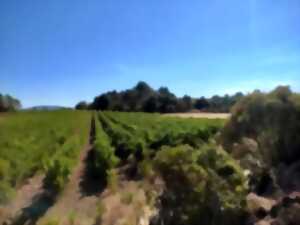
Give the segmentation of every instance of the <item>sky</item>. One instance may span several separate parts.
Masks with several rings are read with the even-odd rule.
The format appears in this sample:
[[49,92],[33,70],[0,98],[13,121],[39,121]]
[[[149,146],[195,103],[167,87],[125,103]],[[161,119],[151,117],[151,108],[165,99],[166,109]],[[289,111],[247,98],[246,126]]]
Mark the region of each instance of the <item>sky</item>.
[[166,86],[179,97],[186,94],[196,97],[229,94],[239,91],[247,93],[256,89],[268,91],[279,85],[290,85],[294,91],[300,91],[300,0],[294,0],[179,0],[35,0],[0,0],[0,93],[8,93],[20,99],[24,107],[39,105],[52,105],[73,106],[80,100],[92,101],[95,96],[110,90],[124,90],[132,87],[139,81],[145,81],[155,88]]

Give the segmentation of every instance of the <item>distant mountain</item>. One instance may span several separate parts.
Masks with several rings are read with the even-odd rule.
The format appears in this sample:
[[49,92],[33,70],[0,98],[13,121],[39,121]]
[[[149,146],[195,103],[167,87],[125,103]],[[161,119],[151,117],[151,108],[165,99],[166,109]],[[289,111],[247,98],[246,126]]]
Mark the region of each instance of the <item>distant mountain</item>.
[[52,111],[59,110],[68,109],[72,109],[72,108],[60,106],[46,105],[41,105],[39,106],[35,106],[27,108],[23,109],[25,110],[28,111],[34,110],[32,111]]

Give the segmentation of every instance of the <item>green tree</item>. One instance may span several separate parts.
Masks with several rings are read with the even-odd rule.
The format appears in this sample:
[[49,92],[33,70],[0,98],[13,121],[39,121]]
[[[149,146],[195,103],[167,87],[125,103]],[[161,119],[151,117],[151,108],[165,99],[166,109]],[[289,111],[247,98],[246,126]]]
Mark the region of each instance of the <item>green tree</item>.
[[87,110],[88,108],[88,103],[84,101],[82,101],[78,103],[75,107],[76,110]]
[[13,96],[8,95],[4,95],[0,94],[0,112],[13,111],[19,110],[21,108],[21,104],[19,100],[12,97]]
[[195,101],[194,107],[199,110],[201,110],[205,109],[209,107],[209,103],[205,97],[202,97],[198,99]]

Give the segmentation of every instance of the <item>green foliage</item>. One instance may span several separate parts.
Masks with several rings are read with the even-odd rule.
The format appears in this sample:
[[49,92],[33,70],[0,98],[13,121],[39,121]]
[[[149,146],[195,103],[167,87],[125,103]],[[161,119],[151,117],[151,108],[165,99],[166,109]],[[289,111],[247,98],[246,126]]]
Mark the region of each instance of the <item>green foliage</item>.
[[88,103],[84,101],[79,102],[77,105],[76,103],[75,109],[78,110],[87,110],[88,108]]
[[154,177],[154,173],[153,166],[151,160],[147,158],[148,159],[143,160],[139,165],[139,171],[143,177],[148,178],[152,179],[150,178]]
[[61,191],[68,180],[68,176],[70,175],[72,169],[76,163],[77,163],[79,154],[82,149],[82,144],[80,143],[77,135],[74,136],[69,138],[62,146],[59,151],[57,151],[55,155],[45,163],[45,167],[44,168],[46,172],[46,176],[45,181],[46,186],[50,187],[58,191]]
[[8,95],[4,95],[0,94],[0,112],[15,111],[21,108],[21,104],[19,100],[12,97],[13,96]]
[[60,190],[66,181],[71,169],[74,165],[83,146],[87,141],[90,118],[90,112],[60,111],[54,112],[26,112],[10,113],[5,116],[1,122],[0,137],[0,186],[8,191],[1,192],[2,195],[5,195],[18,184],[23,182],[27,178],[39,171],[44,171],[46,175],[45,183]]
[[[241,99],[242,99],[244,95],[240,92],[237,92],[237,93],[231,96],[227,95],[221,96],[215,95],[209,99],[207,99],[207,103],[208,103],[207,107],[203,108],[205,111],[216,112],[229,112],[232,106],[236,103]],[[203,102],[202,100],[202,103],[206,103],[205,101]],[[203,98],[202,99],[203,101]]]
[[152,89],[146,82],[139,82],[136,86],[131,89],[119,92],[115,91],[104,93],[96,97],[89,108],[99,110],[103,110],[141,112],[158,112],[163,113],[186,112],[195,109],[217,112],[228,112],[230,109],[243,95],[241,92],[231,96],[227,95],[223,96],[214,96],[209,99],[202,97],[199,99],[193,99],[189,96],[177,97],[166,87],[161,87],[157,90]]
[[[158,114],[140,113],[124,113],[107,111],[94,113],[93,123],[95,130],[93,138],[93,158],[89,163],[92,169],[114,191],[118,183],[117,169],[120,159],[129,164],[130,169],[137,170],[144,178],[148,178],[149,184],[159,176],[165,181],[166,189],[162,196],[162,212],[168,212],[161,215],[171,215],[169,219],[161,216],[166,224],[195,224],[201,220],[205,224],[215,224],[231,217],[228,215],[238,215],[243,209],[243,200],[246,188],[245,181],[239,167],[227,153],[210,143],[216,134],[224,124],[224,120],[169,118]],[[84,111],[63,111],[59,112],[28,112],[9,115],[0,122],[7,132],[0,131],[0,148],[6,150],[0,152],[0,193],[4,190],[5,195],[0,195],[0,200],[5,201],[9,192],[15,185],[39,170],[44,171],[46,175],[45,182],[47,186],[59,191],[63,189],[73,168],[78,161],[79,153],[86,141],[91,114]],[[130,204],[133,199],[133,193],[125,193],[120,199],[126,204]],[[157,195],[150,190],[146,195],[153,206]],[[96,223],[100,221],[104,210],[100,207]],[[161,95],[169,95],[168,90],[160,89]],[[140,85],[136,90],[144,90],[146,86]],[[190,104],[190,99],[185,96],[185,104]],[[73,220],[72,214],[69,220]]]
[[9,161],[3,160],[5,159],[0,159],[0,180],[6,180],[10,169],[10,165]]
[[111,140],[108,136],[104,131],[102,125],[99,121],[98,119],[95,120],[96,128],[96,133],[94,145],[96,153],[96,169],[100,171],[102,171],[102,173],[106,173],[106,171],[113,168],[118,164],[118,160],[116,156],[114,154],[114,149],[111,144]]
[[[244,198],[246,194],[246,181],[240,168],[228,154],[221,149],[217,148],[214,144],[207,144],[223,126],[225,120],[193,119],[189,119],[162,117],[158,114],[136,113],[106,112],[100,112],[99,118],[104,129],[111,139],[111,143],[115,150],[117,155],[121,155],[117,151],[127,151],[131,154],[136,154],[140,142],[143,155],[142,160],[137,160],[138,164],[138,170],[143,177],[151,180],[160,173],[166,184],[167,188],[161,197],[162,199],[162,206],[160,218],[167,224],[199,224],[199,221],[204,221],[203,224],[240,224],[244,208]],[[109,169],[108,174],[113,178],[111,171],[114,171]],[[162,215],[173,215],[167,218]]]
[[128,158],[130,154],[134,154],[138,152],[143,152],[145,147],[144,148],[145,145],[144,140],[133,135],[132,131],[125,129],[122,125],[117,123],[113,121],[107,116],[103,113],[99,113],[99,118],[101,122],[103,125],[103,127],[112,140],[112,145],[116,148],[115,152],[118,157],[124,160]]
[[[187,145],[183,145],[175,147],[163,147],[161,151],[157,153],[154,161],[156,169],[162,176],[166,184],[166,189],[162,197],[162,206],[161,219],[166,224],[194,224],[196,225],[200,223],[204,225],[209,224],[241,224],[240,217],[244,207],[244,200],[246,193],[246,179],[244,178],[238,165],[222,150],[213,145],[206,145],[199,149],[194,149]],[[230,216],[235,215],[236,221]]]
[[125,192],[127,193],[123,193],[121,197],[121,202],[124,204],[128,205],[132,203],[133,199],[133,193],[129,192]]
[[105,204],[104,206],[103,202],[99,201],[97,204],[96,212],[97,216],[96,214],[96,219],[95,224],[97,225],[101,225],[102,223],[102,218],[103,216],[106,211]]
[[[106,120],[110,119],[111,122],[105,122],[111,127],[107,131],[117,143],[114,144],[117,146],[125,146],[130,144],[129,149],[133,152],[138,148],[144,155],[147,149],[152,149],[157,150],[164,145],[175,146],[181,144],[188,144],[195,147],[200,146],[214,136],[223,125],[225,120],[214,119],[216,120],[206,119],[192,119],[194,118],[187,119],[163,117],[158,114],[142,113],[131,113],[109,112],[101,113],[106,116]],[[114,127],[114,133],[110,131]]]
[[57,219],[51,218],[53,219],[48,219],[48,220],[42,223],[42,225],[59,225],[59,223],[60,223],[58,219]]
[[234,143],[240,143],[244,137],[251,138],[255,140],[258,144],[258,156],[255,158],[261,158],[263,163],[267,164],[266,166],[278,165],[280,162],[289,163],[299,160],[300,156],[299,150],[300,146],[300,94],[293,94],[288,87],[279,87],[267,94],[257,91],[247,96],[235,105],[232,111],[232,117],[225,127],[221,138],[223,144],[228,151],[232,150]]
[[0,181],[0,203],[6,203],[14,196],[14,192],[13,188],[9,185],[10,184],[6,182]]
[[76,213],[73,211],[71,211],[68,215],[68,219],[69,225],[75,225],[76,217]]
[[109,188],[114,192],[117,190],[118,182],[118,175],[116,171],[117,170],[111,169],[109,170],[107,170],[107,183]]

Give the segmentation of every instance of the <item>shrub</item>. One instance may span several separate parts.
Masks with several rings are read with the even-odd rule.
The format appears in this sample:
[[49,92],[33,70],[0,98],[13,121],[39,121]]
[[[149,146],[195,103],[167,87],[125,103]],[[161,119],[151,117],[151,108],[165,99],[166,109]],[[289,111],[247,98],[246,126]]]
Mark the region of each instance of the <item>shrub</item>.
[[13,197],[15,192],[14,191],[8,183],[0,180],[0,203],[3,204],[1,203],[6,203]]
[[288,87],[279,87],[267,94],[262,93],[257,91],[245,97],[235,105],[232,111],[232,116],[230,120],[226,125],[222,132],[221,141],[227,151],[231,152],[234,148],[234,143],[241,143],[243,138],[250,138],[254,140],[258,143],[258,151],[259,157],[263,159],[262,163],[266,163],[266,167],[276,166],[280,163],[286,163],[288,164],[300,160],[300,154],[299,150],[300,146],[300,94],[293,94]]
[[109,188],[114,192],[117,190],[118,184],[118,175],[116,171],[116,170],[111,169],[107,171],[107,183]]
[[51,188],[56,191],[61,191],[67,182],[72,169],[76,164],[77,163],[81,146],[77,136],[73,136],[67,141],[55,155],[55,156],[47,161],[44,169],[45,169],[46,174],[44,182],[47,187]]
[[124,204],[128,205],[132,203],[133,199],[133,193],[129,192],[125,192],[127,193],[123,193],[121,197],[121,202]]
[[231,158],[231,157],[222,150],[213,145],[204,146],[199,149],[195,149],[186,145],[174,147],[165,147],[155,156],[155,168],[161,174],[166,184],[166,189],[161,197],[162,206],[162,210],[160,214],[160,219],[165,224],[179,225],[180,224],[193,224],[197,225],[200,223],[204,225],[213,224],[226,224],[230,225],[237,224],[241,224],[241,217],[243,213],[245,203],[246,187],[246,180],[243,176],[240,168]]
[[47,219],[47,221],[43,222],[42,225],[59,225],[59,223],[60,223],[58,219]]
[[7,161],[3,159],[0,159],[0,181],[8,180],[7,179],[10,168],[10,163]]

